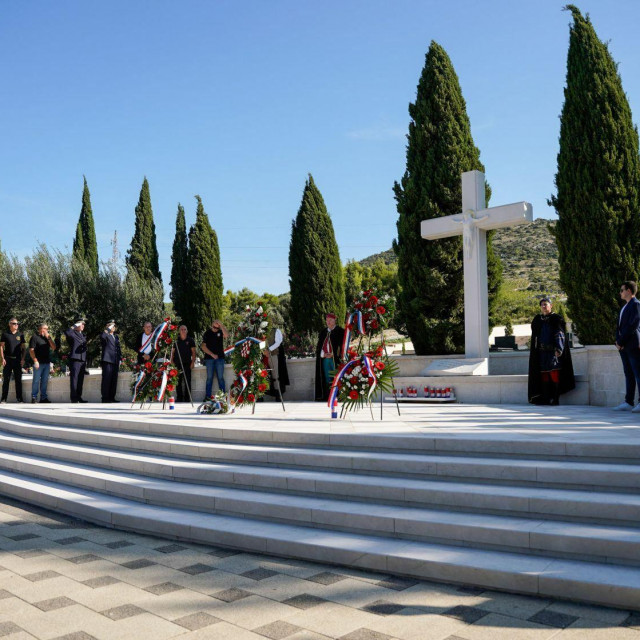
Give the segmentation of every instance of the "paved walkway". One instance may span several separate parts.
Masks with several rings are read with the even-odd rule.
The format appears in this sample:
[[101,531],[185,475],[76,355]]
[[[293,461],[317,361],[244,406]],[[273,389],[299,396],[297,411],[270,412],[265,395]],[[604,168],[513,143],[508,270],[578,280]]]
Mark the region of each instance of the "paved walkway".
[[322,640],[330,637],[350,640],[640,640],[640,614],[624,611],[424,582],[184,543],[106,529],[0,498],[0,637],[12,640],[40,639],[73,640],[162,640],[166,638],[232,640]]

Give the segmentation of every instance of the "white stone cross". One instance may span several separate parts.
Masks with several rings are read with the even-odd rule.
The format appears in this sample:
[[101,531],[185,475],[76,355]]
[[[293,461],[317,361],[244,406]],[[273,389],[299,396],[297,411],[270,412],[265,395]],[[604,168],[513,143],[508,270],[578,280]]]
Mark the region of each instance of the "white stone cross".
[[[488,359],[489,348],[488,341],[488,301],[486,233],[489,230],[531,222],[534,216],[531,203],[521,202],[486,209],[485,176],[481,171],[462,172],[462,213],[421,221],[421,234],[423,238],[433,240],[463,234],[464,293],[465,315],[465,359]],[[478,372],[487,373],[489,369],[485,366]]]

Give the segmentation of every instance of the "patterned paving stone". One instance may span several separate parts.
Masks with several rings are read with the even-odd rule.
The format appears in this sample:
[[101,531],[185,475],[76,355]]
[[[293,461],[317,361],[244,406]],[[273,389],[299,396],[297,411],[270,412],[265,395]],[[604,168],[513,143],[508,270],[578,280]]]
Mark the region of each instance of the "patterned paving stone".
[[490,612],[474,607],[463,605],[459,605],[445,611],[442,615],[455,618],[468,624],[472,624],[490,613]]
[[4,622],[0,622],[0,637],[10,636],[11,635],[23,631],[23,629],[14,623],[10,621],[6,621]]
[[120,582],[121,581],[111,576],[99,576],[101,577],[91,578],[81,583],[93,589],[109,586]]
[[59,597],[53,598],[35,603],[33,605],[41,610],[46,612],[55,610],[63,608],[77,604],[78,603],[65,596],[61,596]]
[[298,632],[303,631],[301,627],[289,623],[285,621],[279,620],[262,626],[252,630],[253,632],[264,636],[273,640],[282,640]]
[[292,606],[305,610],[319,605],[323,603],[328,602],[324,599],[310,594],[304,593],[285,600],[282,603]]
[[278,574],[277,572],[267,569],[261,567],[239,574],[246,577],[256,581],[260,581]]
[[383,600],[378,600],[361,607],[362,610],[382,616],[386,616],[397,613],[399,611],[405,608],[405,606]]
[[12,597],[16,597],[13,594],[8,591],[4,589],[0,589],[0,600],[3,599]]
[[25,533],[26,534],[22,534],[13,536],[6,536],[10,539],[14,541],[24,541],[41,537],[35,534]]
[[15,551],[11,552],[15,555],[24,559],[27,559],[45,555],[47,555],[46,551],[38,549],[26,549],[28,550]]
[[128,604],[116,607],[100,612],[103,615],[115,621],[121,620],[146,613],[148,613],[145,610],[131,604]]
[[78,536],[73,536],[64,538],[53,541],[63,546],[75,544],[86,541],[86,539]]
[[180,585],[175,584],[171,582],[166,582],[154,585],[145,588],[145,590],[155,595],[162,595],[176,591],[184,589],[184,587]]
[[198,575],[203,573],[210,572],[216,568],[212,566],[200,563],[196,563],[179,569],[178,570],[184,573],[191,575]]
[[574,623],[578,618],[574,616],[545,609],[528,618],[530,622],[541,624],[557,628],[565,628]]
[[186,550],[186,547],[176,544],[171,544],[165,545],[155,548],[154,550],[162,553],[169,554],[177,552]]
[[89,634],[83,631],[75,632],[54,638],[51,640],[99,640],[94,636]]
[[46,570],[37,572],[23,576],[24,578],[33,582],[38,582],[44,580],[55,578],[61,576],[61,574],[55,571],[51,570]]
[[250,592],[237,588],[232,588],[210,594],[215,598],[229,603],[238,601],[252,595]]
[[412,587],[420,583],[416,580],[400,578],[390,576],[376,583],[379,586],[389,589],[397,591],[402,591]]
[[92,554],[83,554],[78,556],[67,558],[68,561],[76,564],[83,564],[92,562],[102,560],[102,558],[96,555]]
[[221,622],[220,619],[205,612],[196,612],[171,621],[191,631],[195,631],[212,625]]
[[331,585],[341,581],[347,579],[347,577],[342,575],[330,572],[325,571],[308,577],[305,579],[310,581],[325,585]]
[[214,547],[208,550],[207,554],[218,558],[225,558],[240,554],[241,552],[229,549]]
[[135,544],[126,540],[119,540],[108,543],[105,543],[101,546],[111,549],[118,549],[128,547]]
[[365,628],[362,628],[340,637],[339,640],[393,640],[393,636],[388,635],[377,631]]
[[151,561],[143,558],[122,563],[121,566],[130,569],[135,570],[144,568],[156,565],[157,563]]

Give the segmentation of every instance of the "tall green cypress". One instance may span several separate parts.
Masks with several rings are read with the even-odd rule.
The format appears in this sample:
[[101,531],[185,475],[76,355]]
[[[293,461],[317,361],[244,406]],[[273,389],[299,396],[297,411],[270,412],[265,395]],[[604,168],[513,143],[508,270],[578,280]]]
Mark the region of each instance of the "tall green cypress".
[[159,259],[156,241],[156,234],[148,182],[145,176],[141,189],[138,203],[135,209],[135,229],[131,244],[126,260],[128,268],[134,268],[143,279],[148,280],[155,278],[161,282],[162,278],[159,268]]
[[201,333],[210,325],[212,321],[222,315],[223,303],[223,287],[220,263],[220,252],[216,233],[211,226],[199,195],[196,195],[197,205],[196,220],[194,225],[190,228],[188,240],[188,261],[189,269],[187,290],[189,298],[185,303],[187,310],[187,324],[190,331]]
[[178,210],[176,220],[176,228],[172,252],[172,265],[170,285],[171,285],[171,298],[175,314],[184,320],[188,314],[186,303],[189,298],[188,291],[189,282],[188,280],[189,268],[188,241],[184,207],[178,203]]
[[289,273],[291,297],[291,319],[293,327],[299,332],[315,332],[324,327],[324,315],[330,311],[337,315],[339,324],[342,324],[346,312],[345,301],[344,275],[331,219],[322,196],[310,173],[304,189],[300,207],[292,226],[289,256]]
[[[398,277],[401,290],[398,299],[398,309],[417,354],[455,353],[464,351],[464,290],[461,237],[430,241],[421,238],[420,221],[462,212],[461,173],[472,170],[484,171],[478,148],[474,145],[465,103],[456,73],[446,51],[433,40],[426,55],[426,61],[418,84],[416,101],[408,106],[411,120],[407,137],[406,171],[400,183],[393,184],[399,217],[397,223],[398,237],[393,246],[398,258]],[[487,255],[489,290],[489,308],[493,309],[502,274],[501,263],[491,244],[491,234],[487,236]],[[490,196],[490,190],[487,185],[487,204]]]
[[567,5],[573,16],[568,50],[565,98],[561,116],[560,145],[556,178],[557,194],[549,199],[559,217],[555,230],[560,270],[560,282],[568,297],[567,302],[570,314],[582,344],[611,344],[615,336],[616,317],[619,310],[618,296],[619,284],[628,279],[636,280],[639,274],[640,210],[640,171],[638,134],[616,65],[605,43],[600,41],[588,16],[584,18],[575,6]]
[[83,176],[84,183],[82,199],[82,206],[76,230],[76,234],[73,245],[73,259],[82,261],[87,263],[94,275],[98,275],[98,255],[97,244],[89,190],[86,178]]

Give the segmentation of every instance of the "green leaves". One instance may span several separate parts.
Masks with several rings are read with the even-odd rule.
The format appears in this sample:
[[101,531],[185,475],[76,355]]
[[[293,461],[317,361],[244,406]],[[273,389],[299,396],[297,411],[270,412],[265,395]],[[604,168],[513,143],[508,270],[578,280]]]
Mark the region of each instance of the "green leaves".
[[97,244],[96,236],[89,191],[86,177],[84,177],[84,183],[82,201],[82,205],[73,246],[73,259],[86,263],[94,274],[97,275],[99,270]]

